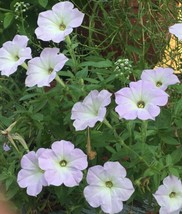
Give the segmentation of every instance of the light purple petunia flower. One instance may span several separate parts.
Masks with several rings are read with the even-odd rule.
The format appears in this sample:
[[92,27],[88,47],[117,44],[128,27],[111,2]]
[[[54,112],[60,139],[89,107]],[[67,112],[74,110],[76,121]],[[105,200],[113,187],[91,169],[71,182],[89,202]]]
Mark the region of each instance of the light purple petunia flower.
[[163,181],[163,185],[159,186],[158,190],[153,195],[161,207],[159,213],[162,214],[179,214],[182,209],[182,185],[181,180],[177,177],[173,175],[166,177]]
[[66,36],[70,34],[73,30],[73,28],[79,27],[81,24],[83,20],[84,16],[84,14],[77,9],[75,8],[74,10],[74,5],[70,2],[68,1],[64,1],[66,2],[62,2],[55,4],[52,8],[52,10],[45,11],[40,13],[38,19],[38,28],[36,28],[35,33],[38,39],[40,39],[44,41],[49,41],[51,40],[57,43],[58,43],[64,40]]
[[11,150],[11,148],[7,143],[3,143],[3,149],[6,153],[7,152],[10,150]]
[[20,35],[16,35],[13,39],[12,41],[8,41],[3,44],[2,48],[0,48],[0,67],[1,75],[9,76],[10,75],[17,71],[18,66],[23,64],[26,59],[30,59],[32,58],[31,54],[31,50],[28,46],[27,48],[28,39],[29,40],[27,36]]
[[68,187],[71,187],[79,185],[80,181],[82,180],[83,176],[82,170],[86,169],[88,164],[86,154],[84,154],[82,150],[76,148],[75,149],[73,144],[69,141],[61,140],[62,141],[57,141],[53,143],[51,147],[53,149],[46,150],[39,158],[39,164],[41,168],[41,169],[45,170],[45,178],[47,181],[49,185],[59,186],[63,184]]
[[124,201],[128,200],[133,193],[134,192],[134,188],[131,181],[127,178],[126,177],[126,171],[122,165],[118,162],[106,162],[103,167],[99,165],[95,166],[92,167],[88,169],[87,179],[87,183],[89,184],[84,190],[84,195],[87,201],[90,205],[91,206],[95,208],[101,206],[101,209],[106,213],[112,214],[120,212],[123,208],[123,201]]
[[27,76],[25,82],[26,86],[31,87],[36,85],[39,87],[46,86],[50,86],[50,82],[55,79],[57,72],[61,70],[68,59],[64,54],[59,54],[59,49],[57,48],[46,48],[41,52],[40,57],[36,57],[32,59],[28,62]]
[[130,87],[126,87],[122,89],[121,89],[115,93],[115,100],[118,105],[115,109],[115,111],[119,114],[120,118],[123,118],[127,120],[133,120],[137,118],[141,119],[142,120],[146,120],[150,119],[154,120],[156,116],[158,116],[160,112],[160,110],[159,106],[163,106],[167,104],[168,98],[168,94],[163,91],[147,81],[139,80],[139,81],[130,83]]
[[166,68],[158,67],[159,68],[152,69],[148,69],[143,71],[141,77],[142,80],[151,82],[154,85],[158,87],[163,90],[166,90],[169,85],[172,85],[177,83],[180,82],[178,78],[174,73],[173,75],[174,70],[170,68]]
[[178,23],[176,24],[175,24],[170,27],[169,28],[169,32],[173,34],[180,40],[182,40],[182,23]]
[[41,169],[40,168],[38,162],[38,157],[46,150],[42,148],[39,148],[36,153],[33,151],[30,152],[24,155],[21,160],[21,165],[22,169],[20,170],[18,174],[17,181],[20,187],[23,188],[27,188],[27,194],[31,196],[36,196],[42,191],[42,187],[45,186],[47,186],[47,182],[44,177],[44,171]]
[[111,95],[113,95],[106,90],[103,90],[99,92],[97,90],[93,90],[88,94],[82,102],[79,102],[75,103],[72,109],[71,114],[71,119],[74,120],[75,120],[73,124],[73,125],[77,131],[86,129],[88,127],[94,127],[97,121],[103,122],[101,121],[103,121],[106,114],[106,106],[110,104],[111,100]]

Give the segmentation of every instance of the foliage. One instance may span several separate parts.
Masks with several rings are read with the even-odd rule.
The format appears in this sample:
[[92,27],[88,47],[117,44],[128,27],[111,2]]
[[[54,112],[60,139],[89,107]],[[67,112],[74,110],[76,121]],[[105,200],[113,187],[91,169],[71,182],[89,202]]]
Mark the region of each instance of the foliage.
[[[68,188],[64,186],[56,187],[46,187],[36,198],[28,196],[24,189],[20,189],[16,180],[17,174],[20,169],[20,159],[27,152],[20,139],[24,139],[30,149],[35,151],[40,147],[49,148],[54,141],[64,139],[72,142],[86,153],[87,138],[87,130],[76,132],[71,119],[71,109],[76,102],[83,100],[90,91],[96,89],[100,91],[104,88],[113,94],[123,87],[128,86],[129,82],[139,80],[142,70],[153,67],[162,58],[164,50],[169,40],[168,27],[176,22],[176,7],[168,0],[158,1],[146,0],[148,1],[138,0],[138,6],[134,7],[132,1],[121,1],[117,0],[109,1],[94,0],[90,1],[72,1],[79,10],[86,14],[82,26],[74,31],[71,35],[71,45],[64,42],[58,44],[51,42],[44,42],[36,39],[34,31],[37,26],[37,17],[40,12],[50,9],[58,0],[37,0],[27,0],[22,4],[17,0],[0,1],[0,18],[1,22],[0,29],[0,44],[12,39],[16,33],[28,36],[33,56],[38,56],[44,47],[57,47],[70,59],[58,74],[67,86],[64,88],[54,80],[49,87],[38,88],[38,87],[26,88],[24,82],[27,72],[20,66],[17,71],[9,77],[0,76],[0,98],[1,102],[0,111],[0,131],[5,130],[16,121],[10,132],[12,138],[17,132],[20,138],[14,138],[18,151],[12,146],[7,134],[1,132],[0,141],[1,145],[6,142],[11,146],[11,150],[6,152],[0,147],[1,152],[0,181],[4,184],[7,195],[23,213],[45,213],[49,214],[58,213],[62,210],[66,213],[89,213],[100,212],[99,208],[89,212],[90,207],[85,201],[83,195],[83,189],[86,185],[86,169],[84,173],[84,178],[79,187]],[[133,181],[135,192],[127,203],[141,203],[146,199],[153,205],[152,194],[156,191],[162,180],[169,174],[182,178],[182,131],[182,102],[181,98],[182,86],[178,84],[168,88],[166,92],[170,95],[168,105],[161,108],[161,114],[154,120],[142,121],[137,119],[128,121],[123,119],[119,119],[115,111],[114,94],[112,98],[112,102],[107,108],[107,118],[113,129],[111,129],[103,123],[97,123],[95,127],[89,130],[92,148],[97,154],[93,160],[89,160],[89,166],[102,165],[107,161],[118,161],[127,169],[127,176]],[[123,67],[116,69],[116,59],[128,60],[130,65],[127,70]],[[153,209],[157,210],[156,202]],[[75,52],[75,58],[71,55]]]

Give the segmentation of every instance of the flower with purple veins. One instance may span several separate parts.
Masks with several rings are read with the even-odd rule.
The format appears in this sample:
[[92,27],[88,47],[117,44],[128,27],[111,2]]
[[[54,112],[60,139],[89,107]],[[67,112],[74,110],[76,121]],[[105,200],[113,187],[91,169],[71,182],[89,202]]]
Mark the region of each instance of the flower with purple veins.
[[123,201],[124,201],[128,200],[133,193],[134,192],[134,188],[131,181],[127,178],[126,177],[126,171],[122,165],[118,162],[107,162],[103,165],[105,166],[99,166],[101,165],[94,166],[88,169],[87,178],[88,187],[87,185],[84,190],[84,195],[87,201],[92,207],[96,208],[100,206],[103,211],[103,212],[107,213],[112,214],[120,212],[123,208]]
[[21,160],[21,169],[18,174],[17,181],[20,187],[23,188],[27,188],[27,194],[31,196],[36,196],[42,191],[42,187],[45,186],[47,186],[47,182],[44,177],[44,172],[39,166],[38,161],[38,157],[47,149],[39,148],[36,153],[33,151],[30,152],[24,155]]
[[133,120],[137,118],[141,119],[142,120],[146,120],[150,119],[154,120],[156,116],[158,116],[160,112],[160,110],[159,106],[163,106],[167,104],[168,98],[168,94],[162,90],[156,87],[152,84],[147,81],[139,80],[139,81],[130,83],[129,86],[121,89],[115,93],[115,100],[118,105],[115,109],[115,111],[119,114],[120,118],[123,118],[127,120]]
[[166,90],[169,85],[172,85],[177,83],[180,82],[178,78],[174,73],[173,75],[174,70],[170,68],[166,68],[158,67],[159,68],[144,70],[142,73],[141,78],[142,80],[151,82],[154,85],[158,87],[163,90]]
[[82,170],[86,169],[88,164],[86,154],[84,154],[82,150],[76,148],[75,149],[73,144],[69,141],[61,140],[62,141],[57,141],[53,143],[51,147],[53,149],[45,150],[45,151],[39,158],[39,165],[41,169],[45,171],[45,178],[49,185],[59,186],[63,184],[68,187],[78,186],[81,181],[83,177],[83,175]]
[[175,35],[179,40],[182,40],[182,23],[178,23],[176,24],[175,24],[169,27],[169,31],[170,33]]
[[40,57],[36,57],[32,59],[28,62],[27,76],[25,81],[25,85],[29,87],[31,87],[37,85],[38,87],[49,86],[50,86],[50,82],[55,79],[57,72],[61,70],[68,59],[64,54],[59,54],[59,49],[57,48],[46,48],[41,52]]
[[159,186],[158,190],[153,195],[161,207],[159,211],[160,214],[179,214],[182,209],[182,185],[181,180],[177,177],[173,175],[166,177],[163,181],[163,185]]
[[103,90],[99,92],[97,90],[93,90],[88,94],[82,102],[79,102],[75,103],[71,111],[71,119],[74,120],[73,126],[75,127],[76,131],[83,130],[87,128],[88,127],[94,127],[97,121],[103,122],[101,121],[103,121],[106,114],[106,106],[110,104],[111,100],[111,96],[112,94],[106,90]]
[[2,47],[0,49],[0,67],[1,75],[9,76],[10,75],[17,71],[18,66],[23,64],[24,63],[26,59],[30,59],[32,58],[31,54],[31,50],[28,46],[27,48],[28,39],[29,40],[27,36],[20,35],[16,35],[13,39],[12,41],[8,41],[4,43]]
[[70,34],[73,30],[73,28],[75,28],[80,26],[83,20],[84,16],[85,15],[76,8],[74,8],[74,6],[71,2],[67,1],[63,2],[60,2],[56,4],[52,7],[52,10],[45,11],[40,13],[38,19],[38,28],[36,28],[35,33],[38,39],[40,39],[44,41],[48,41],[52,40],[53,42],[58,43],[65,40],[65,37]]

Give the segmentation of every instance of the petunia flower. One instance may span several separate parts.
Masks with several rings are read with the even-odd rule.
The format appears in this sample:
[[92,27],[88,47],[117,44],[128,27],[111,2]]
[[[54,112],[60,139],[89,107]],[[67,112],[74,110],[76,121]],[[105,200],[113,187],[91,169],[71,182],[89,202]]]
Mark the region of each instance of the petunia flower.
[[163,91],[147,81],[139,80],[139,81],[130,83],[129,86],[121,89],[115,93],[115,100],[118,105],[115,109],[115,111],[119,114],[120,118],[123,118],[127,120],[133,120],[137,118],[141,119],[142,120],[146,120],[150,119],[154,120],[156,116],[158,116],[160,112],[160,110],[159,106],[163,106],[167,104],[168,98],[168,94]]
[[32,59],[28,62],[27,76],[25,82],[26,86],[31,87],[36,85],[39,87],[46,86],[50,86],[50,82],[55,79],[57,72],[61,70],[68,59],[64,54],[59,54],[59,49],[57,48],[46,48],[41,52],[40,57],[36,57]]
[[178,23],[176,24],[175,24],[170,27],[169,28],[169,32],[173,34],[180,40],[182,40],[182,23]]
[[45,149],[41,148],[37,150],[37,152],[32,151],[24,155],[21,160],[21,169],[18,174],[17,181],[20,187],[23,188],[27,188],[27,194],[31,196],[36,196],[42,191],[42,187],[45,186],[47,186],[47,182],[44,177],[44,171],[41,169],[40,168],[38,162],[38,157],[43,153]]
[[111,95],[113,95],[106,90],[103,90],[99,92],[97,90],[93,90],[88,94],[82,102],[79,102],[75,103],[72,109],[71,114],[71,119],[74,120],[75,120],[73,124],[73,125],[77,131],[86,129],[88,127],[94,127],[97,121],[103,122],[101,121],[103,121],[106,114],[106,106],[110,104],[111,100]]
[[159,213],[162,214],[179,214],[182,209],[182,185],[181,180],[177,177],[173,175],[166,177],[163,181],[163,185],[159,186],[158,190],[153,195],[161,207]]
[[31,50],[28,46],[27,48],[28,39],[29,40],[27,36],[20,35],[16,35],[13,39],[12,41],[8,41],[4,43],[2,47],[0,49],[0,67],[1,75],[9,76],[10,75],[17,71],[18,66],[23,64],[24,63],[26,59],[30,59],[32,58],[31,54]]
[[118,162],[106,162],[103,167],[99,165],[95,166],[92,167],[88,169],[87,180],[87,182],[89,185],[85,187],[84,191],[84,195],[87,201],[92,207],[96,208],[100,206],[103,211],[103,212],[107,213],[112,214],[120,212],[123,208],[123,201],[127,201],[133,193],[134,192],[134,188],[131,181],[127,178],[126,177],[126,171],[122,165]]
[[174,74],[172,73],[174,72],[173,69],[169,68],[165,68],[159,67],[159,68],[144,70],[142,73],[141,78],[142,80],[151,82],[154,85],[158,87],[163,90],[166,90],[169,85],[172,85],[178,83],[179,81],[178,77]]
[[58,43],[64,40],[66,36],[70,34],[73,30],[73,28],[79,27],[81,24],[83,20],[84,14],[77,9],[75,8],[74,10],[74,5],[70,2],[68,1],[64,1],[66,2],[62,2],[55,4],[52,8],[52,10],[44,11],[46,12],[41,12],[38,17],[38,28],[36,28],[35,33],[38,39],[40,39],[44,41],[48,41],[52,40],[53,42]]
[[75,149],[73,144],[69,141],[61,140],[62,141],[57,141],[53,143],[51,147],[53,149],[46,150],[39,158],[39,164],[41,168],[41,169],[45,171],[45,178],[47,181],[49,185],[59,186],[63,184],[68,187],[71,187],[79,185],[80,181],[82,180],[83,176],[82,170],[86,169],[86,168],[88,164],[87,160],[87,156],[84,154],[82,150],[76,148]]
[[3,149],[6,153],[7,152],[10,150],[11,150],[11,148],[7,143],[3,143]]

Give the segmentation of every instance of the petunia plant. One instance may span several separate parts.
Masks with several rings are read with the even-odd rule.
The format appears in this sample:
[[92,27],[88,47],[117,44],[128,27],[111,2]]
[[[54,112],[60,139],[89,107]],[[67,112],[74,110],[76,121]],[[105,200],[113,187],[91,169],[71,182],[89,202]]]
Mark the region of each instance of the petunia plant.
[[[22,3],[18,7],[15,14],[20,10],[21,22],[17,31],[10,41],[5,41],[0,49],[0,69],[1,75],[0,89],[2,95],[0,113],[1,153],[0,180],[4,186],[7,199],[11,199],[18,212],[30,214],[35,212],[51,214],[64,213],[105,213],[112,214],[125,212],[127,208],[131,210],[138,206],[145,211],[174,214],[182,212],[182,166],[181,127],[182,110],[180,77],[176,75],[172,67],[155,67],[146,63],[136,63],[129,58],[124,47],[120,57],[114,57],[112,52],[105,53],[93,44],[92,35],[95,40],[103,36],[92,29],[105,23],[92,21],[91,9],[95,10],[99,6],[101,16],[105,16],[104,9],[105,3],[78,3],[74,1],[54,1],[50,2],[38,1],[41,9],[31,0],[29,7]],[[37,15],[36,24],[32,35],[29,26],[25,24],[28,17],[24,17],[24,13],[36,5]],[[111,34],[110,46],[116,35]],[[143,204],[147,204],[149,210],[145,210]],[[170,27],[169,32],[174,33],[174,28]],[[17,8],[17,3],[12,3]],[[83,36],[88,33],[88,37]]]

